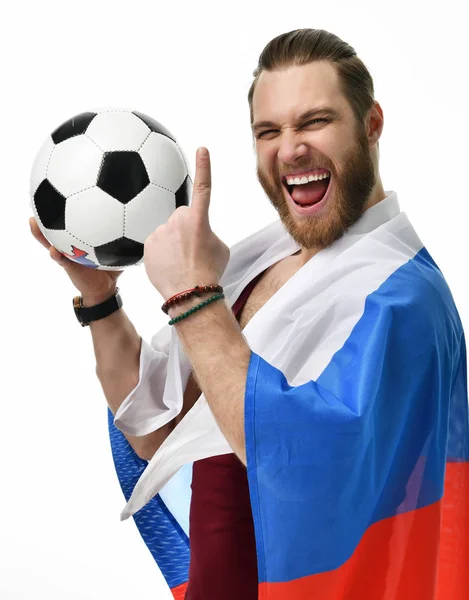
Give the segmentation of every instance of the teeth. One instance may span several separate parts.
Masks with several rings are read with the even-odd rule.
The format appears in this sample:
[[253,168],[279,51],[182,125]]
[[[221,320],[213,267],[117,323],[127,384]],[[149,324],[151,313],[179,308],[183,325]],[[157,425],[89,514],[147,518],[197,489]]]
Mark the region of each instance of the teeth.
[[311,175],[308,177],[304,176],[300,178],[296,177],[297,178],[287,178],[286,181],[288,185],[300,185],[305,184],[312,181],[317,181],[328,178],[330,176],[328,172],[327,174],[317,175]]

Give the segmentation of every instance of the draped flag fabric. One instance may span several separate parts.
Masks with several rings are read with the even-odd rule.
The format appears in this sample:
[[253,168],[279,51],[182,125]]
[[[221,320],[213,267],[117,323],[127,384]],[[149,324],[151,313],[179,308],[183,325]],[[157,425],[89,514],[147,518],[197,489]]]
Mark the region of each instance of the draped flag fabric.
[[[366,211],[344,236],[317,254],[293,275],[251,319],[242,332],[251,349],[245,392],[245,427],[248,483],[255,528],[260,600],[468,600],[469,592],[469,435],[465,333],[445,278],[400,208],[395,192],[388,192],[384,200]],[[216,423],[203,394],[148,463],[136,457],[122,434],[144,435],[166,424],[179,413],[191,367],[173,327],[165,326],[149,343],[142,341],[139,382],[109,423],[115,466],[127,503],[120,518],[133,516],[141,534],[161,570],[175,598],[184,599],[190,557],[189,506],[192,462],[203,458],[233,452]],[[234,246],[222,281],[229,306],[233,305],[246,285],[261,271],[300,249],[278,220]]]

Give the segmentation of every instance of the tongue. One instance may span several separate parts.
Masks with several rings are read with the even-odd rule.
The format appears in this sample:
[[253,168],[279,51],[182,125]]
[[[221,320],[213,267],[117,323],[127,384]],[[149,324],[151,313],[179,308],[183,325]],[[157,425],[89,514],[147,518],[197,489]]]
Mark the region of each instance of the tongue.
[[329,178],[318,181],[314,181],[301,185],[294,185],[291,195],[295,202],[302,205],[314,204],[320,201],[324,196],[328,187],[329,182]]

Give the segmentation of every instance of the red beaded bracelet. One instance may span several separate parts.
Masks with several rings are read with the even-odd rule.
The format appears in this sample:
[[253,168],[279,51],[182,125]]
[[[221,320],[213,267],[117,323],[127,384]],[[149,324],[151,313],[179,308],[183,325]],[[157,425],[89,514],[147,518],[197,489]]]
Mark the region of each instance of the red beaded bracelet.
[[218,285],[198,286],[189,290],[186,290],[175,295],[170,298],[162,305],[161,309],[167,314],[170,307],[180,302],[188,299],[194,295],[199,297],[201,293],[214,291],[220,293],[224,292],[222,286]]

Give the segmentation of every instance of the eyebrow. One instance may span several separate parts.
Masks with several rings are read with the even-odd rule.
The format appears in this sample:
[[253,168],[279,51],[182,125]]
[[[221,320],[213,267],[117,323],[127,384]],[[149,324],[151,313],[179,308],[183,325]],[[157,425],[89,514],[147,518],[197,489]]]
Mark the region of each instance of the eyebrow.
[[[319,114],[326,114],[332,118],[339,118],[339,113],[334,109],[330,107],[325,106],[309,110],[301,114],[295,122],[295,126],[296,125]],[[260,121],[252,125],[252,130],[254,133],[260,129],[266,127],[274,127],[278,126],[272,121]]]

